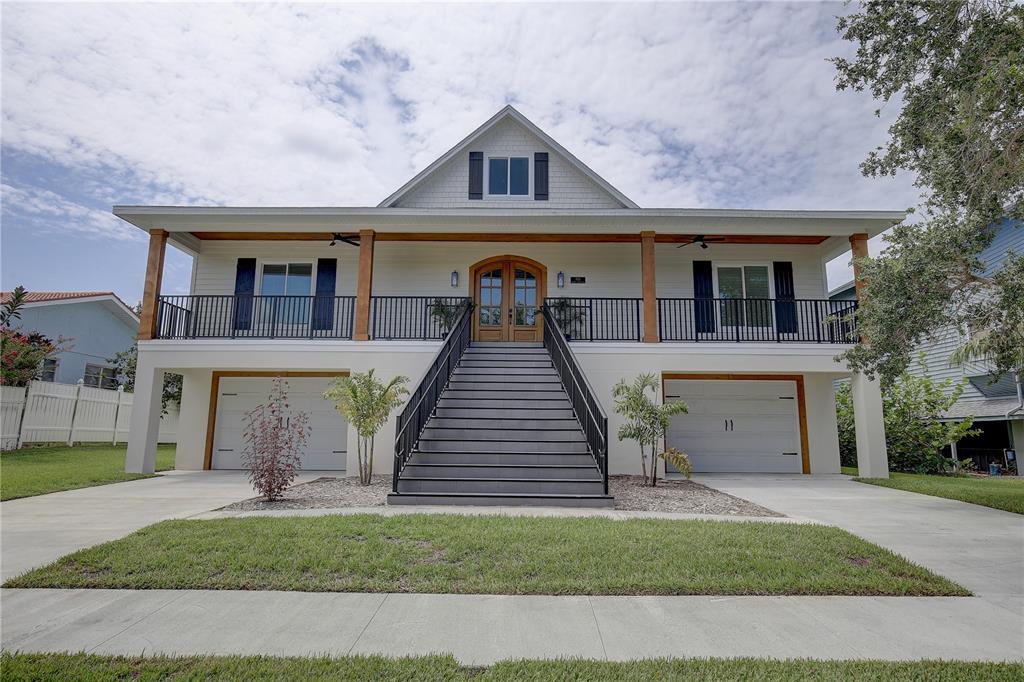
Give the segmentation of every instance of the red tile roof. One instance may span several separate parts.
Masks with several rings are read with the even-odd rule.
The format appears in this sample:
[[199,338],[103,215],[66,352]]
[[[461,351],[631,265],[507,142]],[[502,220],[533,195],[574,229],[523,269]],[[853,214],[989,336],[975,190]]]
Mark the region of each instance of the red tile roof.
[[[114,292],[108,291],[61,292],[45,292],[31,291],[26,294],[24,301],[28,303],[65,300],[101,296],[114,296]],[[0,292],[0,304],[7,302],[11,296],[11,292]]]

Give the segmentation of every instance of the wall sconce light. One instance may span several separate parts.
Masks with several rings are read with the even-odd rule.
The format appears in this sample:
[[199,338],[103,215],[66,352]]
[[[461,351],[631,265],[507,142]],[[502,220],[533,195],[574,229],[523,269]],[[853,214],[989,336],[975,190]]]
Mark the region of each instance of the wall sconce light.
[[560,288],[564,288],[565,282],[565,277],[564,272],[560,271],[556,275],[557,287]]
[[459,274],[457,270],[453,270],[450,277],[450,283],[452,288],[457,288],[459,285]]

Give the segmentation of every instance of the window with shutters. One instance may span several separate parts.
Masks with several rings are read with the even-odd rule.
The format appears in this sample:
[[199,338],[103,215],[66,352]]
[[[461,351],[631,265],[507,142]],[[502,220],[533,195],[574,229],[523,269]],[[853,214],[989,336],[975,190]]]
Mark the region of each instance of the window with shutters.
[[488,158],[485,168],[487,174],[486,183],[488,197],[528,197],[530,193],[530,157],[513,157],[493,156]]

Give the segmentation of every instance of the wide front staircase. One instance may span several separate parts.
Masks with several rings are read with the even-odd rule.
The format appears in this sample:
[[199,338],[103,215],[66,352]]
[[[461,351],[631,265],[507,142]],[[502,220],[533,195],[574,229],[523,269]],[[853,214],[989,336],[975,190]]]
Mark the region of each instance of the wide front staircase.
[[[601,465],[602,452],[595,457],[587,435],[576,412],[588,410],[578,387],[569,387],[577,393],[575,402],[563,384],[562,376],[572,377],[565,366],[557,366],[543,343],[469,343],[467,336],[464,348],[456,348],[454,368],[438,367],[437,392],[431,412],[422,416],[424,425],[406,451],[396,443],[396,483],[388,504],[521,505],[587,507],[611,507],[614,499],[607,492],[607,479]],[[404,413],[398,427],[416,428]]]

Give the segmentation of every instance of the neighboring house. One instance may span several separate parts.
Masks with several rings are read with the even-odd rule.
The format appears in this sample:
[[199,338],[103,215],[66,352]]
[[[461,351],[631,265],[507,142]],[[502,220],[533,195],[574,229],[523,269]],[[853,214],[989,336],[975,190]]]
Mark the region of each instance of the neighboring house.
[[[506,107],[376,207],[296,208],[116,206],[113,213],[151,235],[140,335],[135,408],[126,465],[132,471],[152,471],[161,373],[171,370],[184,376],[177,469],[240,468],[243,412],[265,398],[272,376],[288,376],[294,404],[311,412],[312,437],[304,455],[304,468],[355,471],[355,434],[320,396],[331,376],[375,368],[380,376],[407,375],[416,389],[407,407],[377,435],[377,472],[398,472],[393,502],[607,504],[606,473],[636,473],[641,468],[635,444],[614,437],[621,420],[612,410],[612,387],[645,371],[659,376],[662,400],[685,400],[691,410],[673,421],[668,443],[690,454],[697,472],[839,473],[839,453],[832,381],[851,374],[835,357],[857,337],[851,317],[856,301],[829,302],[824,263],[902,220],[904,212],[640,208],[510,106]],[[878,385],[854,376],[861,473],[885,476],[887,469]],[[188,296],[162,296],[158,288],[167,241],[195,256],[192,286]]]
[[[951,379],[954,384],[965,382],[961,396],[944,417],[950,421],[958,421],[970,416],[982,433],[962,440],[957,444],[957,457],[974,459],[979,469],[986,470],[990,462],[1003,463],[1004,449],[1013,448],[1019,453],[1024,449],[1024,408],[1018,378],[1009,372],[993,380],[986,362],[972,362],[961,365],[950,363],[950,357],[963,341],[961,334],[950,328],[937,333],[934,339],[919,348],[924,354],[924,368],[914,359],[908,370],[915,375],[925,374],[937,381]],[[1006,222],[998,230],[991,243],[979,256],[985,267],[983,274],[989,275],[999,270],[1008,253],[1024,253],[1024,228],[1018,223]],[[854,283],[850,282],[830,291],[830,300],[846,300],[854,291]]]
[[[26,296],[20,319],[14,326],[23,330],[38,332],[54,340],[63,337],[68,340],[68,349],[54,358],[45,360],[39,378],[44,381],[72,384],[82,379],[85,385],[106,388],[116,388],[118,384],[115,369],[109,360],[116,353],[134,345],[140,318],[112,292],[47,292],[31,291]],[[1,292],[0,302],[7,302],[11,292]]]

